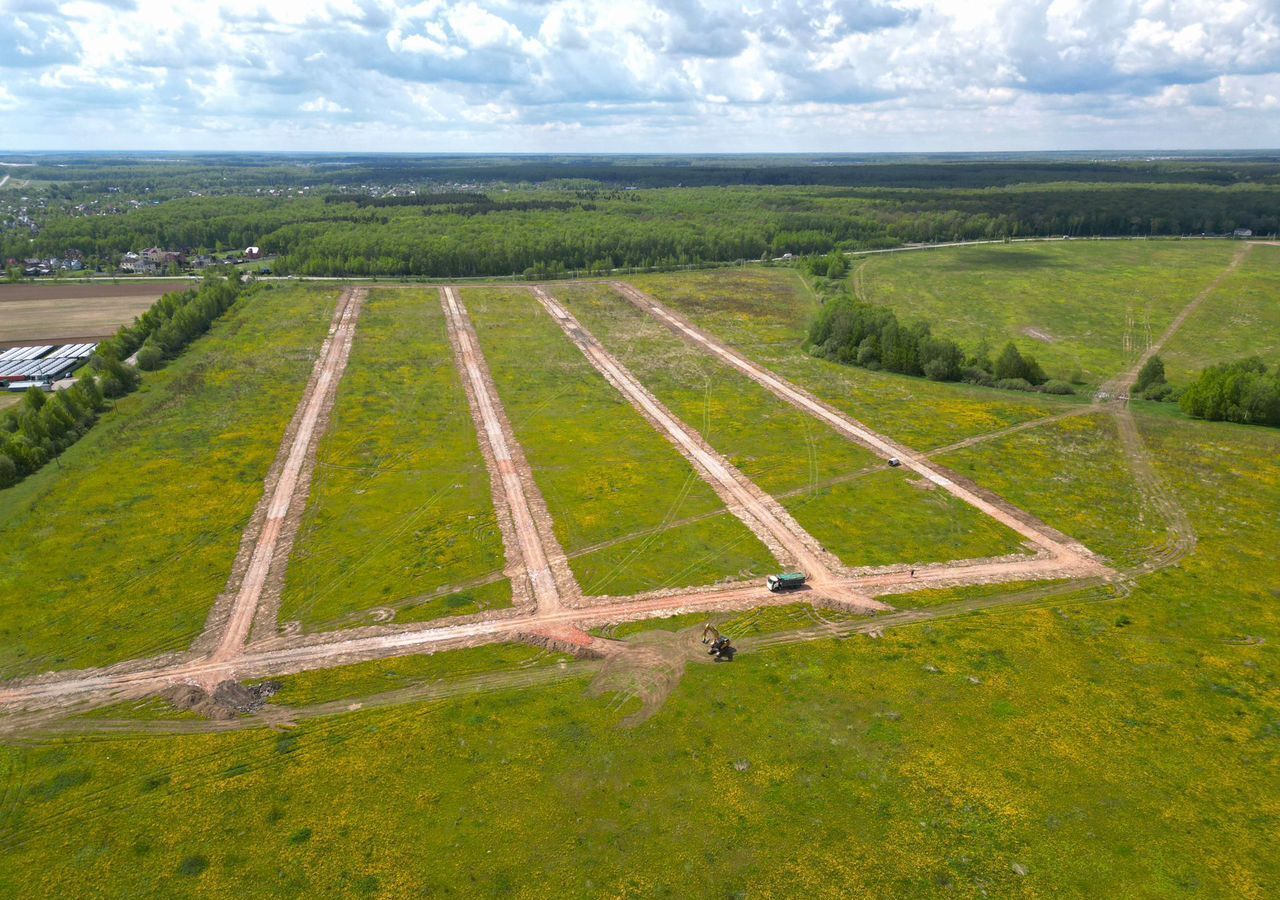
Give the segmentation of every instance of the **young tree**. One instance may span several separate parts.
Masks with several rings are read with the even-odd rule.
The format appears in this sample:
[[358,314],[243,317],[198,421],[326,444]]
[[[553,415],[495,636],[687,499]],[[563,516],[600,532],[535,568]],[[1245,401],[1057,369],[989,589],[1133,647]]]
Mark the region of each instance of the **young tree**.
[[1159,385],[1166,381],[1164,364],[1158,355],[1153,355],[1144,364],[1140,370],[1133,389],[1135,393],[1143,393],[1149,388]]
[[1021,378],[1025,378],[1027,369],[1026,362],[1013,342],[1008,342],[999,355],[994,364],[994,375],[999,380]]

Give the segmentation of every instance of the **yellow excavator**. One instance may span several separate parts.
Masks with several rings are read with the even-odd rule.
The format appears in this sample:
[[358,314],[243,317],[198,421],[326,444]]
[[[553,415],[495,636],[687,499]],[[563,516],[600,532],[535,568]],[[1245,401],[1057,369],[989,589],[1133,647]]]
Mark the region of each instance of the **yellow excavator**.
[[709,645],[708,653],[713,656],[716,662],[725,662],[732,661],[737,649],[732,646],[729,638],[721,634],[714,625],[709,622],[704,625],[701,639],[703,644]]

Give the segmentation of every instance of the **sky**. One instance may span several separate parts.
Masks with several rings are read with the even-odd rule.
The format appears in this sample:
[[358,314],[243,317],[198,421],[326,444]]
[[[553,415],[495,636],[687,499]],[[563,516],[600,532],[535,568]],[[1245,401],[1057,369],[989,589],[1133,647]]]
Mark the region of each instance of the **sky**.
[[309,2],[142,0],[0,0],[0,149],[115,149],[471,152],[832,152],[1280,148],[1280,0],[747,0],[738,4],[693,0],[422,0],[313,0]]

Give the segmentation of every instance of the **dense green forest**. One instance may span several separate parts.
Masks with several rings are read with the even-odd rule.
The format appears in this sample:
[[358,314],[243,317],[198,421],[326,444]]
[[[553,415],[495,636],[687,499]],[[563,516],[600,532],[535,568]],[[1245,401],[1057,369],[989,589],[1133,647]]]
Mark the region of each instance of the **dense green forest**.
[[1246,227],[1261,235],[1280,231],[1280,167],[1274,160],[1114,162],[1024,160],[940,163],[770,159],[528,158],[342,158],[286,164],[276,157],[193,157],[166,164],[151,160],[43,160],[22,174],[48,205],[36,230],[9,228],[0,237],[4,257],[51,256],[78,249],[96,264],[111,268],[125,251],[153,246],[211,251],[257,245],[276,256],[276,274],[426,276],[535,275],[728,261],[897,246],[904,243],[1058,235],[1078,237],[1219,235]]

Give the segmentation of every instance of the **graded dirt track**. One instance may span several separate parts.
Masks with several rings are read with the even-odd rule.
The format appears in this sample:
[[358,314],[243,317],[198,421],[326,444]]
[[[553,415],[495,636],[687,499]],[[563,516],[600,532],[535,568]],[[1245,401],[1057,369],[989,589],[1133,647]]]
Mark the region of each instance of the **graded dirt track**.
[[206,631],[218,636],[210,659],[222,662],[239,655],[247,640],[269,579],[282,583],[296,528],[286,527],[292,508],[296,520],[309,493],[315,453],[350,353],[360,309],[367,293],[364,289],[348,289],[341,297],[327,336],[278,458],[267,478],[267,488],[252,521],[242,545],[233,568],[232,584],[239,582],[225,618],[212,617]]
[[677,334],[703,351],[721,359],[788,403],[828,424],[844,435],[885,459],[896,458],[907,468],[1016,532],[1053,557],[1079,563],[1084,569],[1093,563],[1091,555],[1081,544],[1063,542],[1024,512],[996,505],[941,472],[920,454],[874,431],[761,366],[757,365],[670,311],[653,298],[624,283],[612,282],[614,288],[637,307],[656,318]]
[[851,593],[834,575],[840,564],[822,550],[819,543],[777,503],[705,442],[700,434],[678,419],[662,404],[567,311],[540,286],[532,289],[539,302],[598,371],[658,430],[668,439],[724,501],[728,509],[759,537],[785,566],[798,568],[807,574],[815,591],[854,610],[867,612],[887,610],[885,605]]
[[[25,710],[36,710],[41,721],[115,700],[148,695],[178,682],[212,685],[229,678],[265,677],[376,659],[505,641],[528,640],[595,655],[627,652],[626,645],[588,637],[586,628],[700,611],[745,610],[764,606],[854,598],[865,609],[883,609],[864,598],[938,587],[1034,580],[1077,579],[1070,588],[1109,583],[1117,574],[1098,563],[1088,551],[1018,511],[1008,509],[926,466],[916,455],[818,403],[775,377],[722,349],[772,382],[770,390],[792,390],[785,398],[883,454],[894,453],[925,476],[1033,540],[1044,552],[1035,558],[1015,557],[853,573],[828,570],[803,529],[793,530],[771,510],[777,502],[746,480],[673,416],[546,294],[538,296],[566,331],[618,389],[647,414],[646,418],[695,460],[698,467],[779,546],[799,549],[793,556],[817,576],[810,590],[772,595],[759,582],[618,598],[577,596],[577,585],[559,580],[556,566],[564,561],[519,444],[514,439],[466,312],[452,288],[440,295],[488,464],[498,469],[494,495],[512,508],[511,525],[504,533],[509,553],[549,571],[541,587],[553,598],[484,615],[405,626],[372,626],[314,635],[277,635],[245,644],[272,573],[282,573],[291,543],[286,534],[269,535],[264,523],[305,501],[306,459],[350,347],[359,301],[348,289],[286,443],[289,448],[268,477],[263,500],[246,536],[231,584],[238,585],[233,602],[216,606],[205,634],[185,657],[130,661],[107,669],[54,673],[0,686],[0,730],[22,730]],[[870,618],[860,630],[914,623],[1003,602],[982,600]],[[1061,585],[1016,594],[1022,603],[1063,592]],[[514,507],[522,501],[526,515],[523,529],[515,528]],[[798,639],[830,636],[830,627]]]
[[564,552],[550,527],[550,519],[526,458],[513,433],[477,341],[473,325],[454,288],[446,287],[439,292],[459,370],[463,373],[466,391],[495,493],[500,529],[510,567],[514,594],[541,611],[554,611],[564,606],[564,595],[574,600],[582,594],[569,570]]

